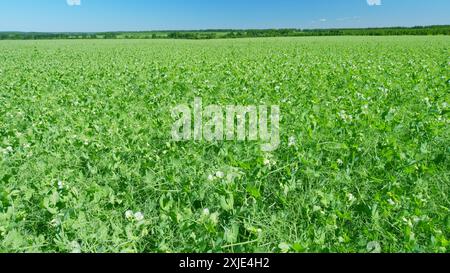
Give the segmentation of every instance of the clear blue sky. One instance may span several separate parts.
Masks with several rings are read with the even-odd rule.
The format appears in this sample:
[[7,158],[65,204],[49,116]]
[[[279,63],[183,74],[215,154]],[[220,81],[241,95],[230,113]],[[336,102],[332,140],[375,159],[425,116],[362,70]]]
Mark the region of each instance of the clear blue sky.
[[69,32],[78,31],[82,32],[109,31],[133,31],[144,30],[242,28],[310,28],[355,27],[404,26],[441,24],[450,24],[450,0],[0,0],[0,31],[34,31]]

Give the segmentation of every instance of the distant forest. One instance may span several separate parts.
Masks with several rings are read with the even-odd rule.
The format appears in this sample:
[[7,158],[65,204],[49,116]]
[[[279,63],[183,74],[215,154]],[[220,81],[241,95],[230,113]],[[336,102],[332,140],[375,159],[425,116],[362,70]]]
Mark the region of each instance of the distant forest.
[[237,38],[268,37],[292,37],[315,36],[384,36],[407,35],[450,35],[450,25],[440,25],[437,26],[398,27],[382,28],[348,29],[271,29],[257,30],[253,29],[245,30],[209,30],[187,31],[155,31],[133,32],[110,32],[88,33],[52,33],[30,32],[0,32],[0,40],[30,40],[53,39],[214,39]]

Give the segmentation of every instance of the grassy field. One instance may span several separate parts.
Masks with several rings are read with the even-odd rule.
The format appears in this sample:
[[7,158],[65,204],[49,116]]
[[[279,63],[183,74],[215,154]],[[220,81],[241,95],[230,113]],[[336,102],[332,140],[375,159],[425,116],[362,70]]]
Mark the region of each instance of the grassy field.
[[[450,36],[435,37],[358,37],[282,38],[196,41],[175,40],[17,41],[0,41],[0,252],[446,252],[450,252],[450,132],[449,128],[450,78]],[[182,103],[192,103],[195,97],[201,97],[205,104],[234,105],[281,105],[281,146],[270,154],[262,152],[258,142],[172,142],[170,134],[173,123],[171,108]]]

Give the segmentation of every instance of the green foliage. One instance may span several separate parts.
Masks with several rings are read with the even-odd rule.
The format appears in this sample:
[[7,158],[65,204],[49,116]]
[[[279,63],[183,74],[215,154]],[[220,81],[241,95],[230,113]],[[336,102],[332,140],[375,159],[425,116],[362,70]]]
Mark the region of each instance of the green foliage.
[[414,35],[450,35],[450,25],[438,25],[436,26],[397,27],[377,28],[336,29],[264,29],[232,30],[234,29],[214,30],[170,31],[151,31],[129,32],[114,32],[92,33],[49,33],[5,32],[0,32],[0,40],[32,40],[55,39],[197,39],[212,39],[235,38],[270,37],[297,37],[320,36],[391,36]]
[[[197,41],[141,40],[87,41],[0,41],[0,252],[366,252],[449,252],[450,228],[449,173],[449,37],[356,37],[284,38]],[[219,142],[215,143],[192,142],[174,143],[170,141],[171,107],[192,101],[195,96],[201,96],[206,104],[235,105],[280,105],[282,110],[282,146],[271,154],[263,154],[258,143]]]

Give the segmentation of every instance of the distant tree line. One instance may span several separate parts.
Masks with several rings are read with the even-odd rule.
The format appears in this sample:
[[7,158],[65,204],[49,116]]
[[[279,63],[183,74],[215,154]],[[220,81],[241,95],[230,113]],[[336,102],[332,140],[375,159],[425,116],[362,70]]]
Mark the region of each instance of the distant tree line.
[[55,33],[21,32],[0,32],[0,40],[32,40],[65,39],[210,39],[233,38],[270,37],[291,37],[314,36],[382,36],[405,35],[450,35],[450,25],[441,25],[437,26],[420,26],[407,28],[403,27],[352,29],[265,29],[257,30],[253,29],[245,30],[211,30],[189,31],[161,31],[139,32],[113,32],[91,33]]
[[429,27],[420,27],[406,28],[402,27],[388,28],[378,28],[356,29],[314,29],[310,30],[306,29],[304,30],[290,29],[268,30],[249,30],[242,32],[230,32],[225,36],[228,38],[253,37],[272,37],[287,36],[285,37],[294,36],[388,36],[411,35],[450,35],[450,26],[431,26]]

